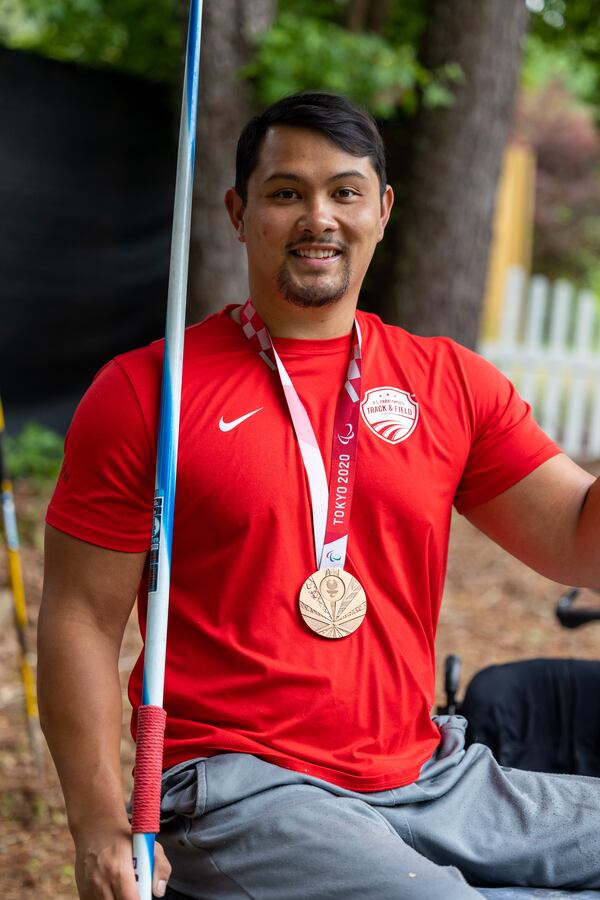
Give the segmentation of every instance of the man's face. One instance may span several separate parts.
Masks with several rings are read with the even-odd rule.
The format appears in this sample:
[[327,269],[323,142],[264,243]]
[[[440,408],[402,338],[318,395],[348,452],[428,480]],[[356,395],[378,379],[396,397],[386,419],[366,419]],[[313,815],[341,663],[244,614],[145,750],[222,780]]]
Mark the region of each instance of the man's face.
[[342,150],[318,131],[290,126],[276,126],[268,130],[262,145],[258,163],[249,180],[247,202],[245,208],[234,191],[228,192],[227,206],[240,238],[247,246],[251,295],[266,302],[284,299],[300,307],[324,307],[348,297],[355,302],[377,242],[381,239],[390,213],[393,196],[389,186],[381,199],[378,178],[369,157],[356,157]]

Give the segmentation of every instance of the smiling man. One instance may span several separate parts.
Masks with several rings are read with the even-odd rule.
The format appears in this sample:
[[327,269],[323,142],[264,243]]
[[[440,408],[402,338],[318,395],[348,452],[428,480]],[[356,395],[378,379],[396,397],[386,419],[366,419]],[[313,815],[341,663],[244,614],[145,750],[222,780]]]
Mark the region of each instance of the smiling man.
[[[383,236],[393,202],[393,190],[385,182],[385,161],[380,139],[375,135],[354,133],[350,124],[337,122],[337,144],[328,133],[286,122],[268,127],[260,141],[260,155],[250,143],[257,140],[252,128],[248,128],[239,141],[237,186],[226,193],[226,206],[240,240],[247,245],[250,294],[274,337],[325,338],[350,334],[361,285],[377,244]],[[324,115],[323,127],[336,132]]]
[[[342,97],[318,93],[287,97],[247,124],[238,143],[235,187],[226,192],[226,209],[248,256],[249,300],[229,306],[186,332],[165,698],[168,716],[165,742],[161,842],[157,849],[156,893],[174,898],[263,898],[271,900],[432,900],[467,900],[481,895],[469,883],[600,887],[598,783],[594,780],[502,770],[483,746],[464,747],[464,719],[430,717],[435,691],[434,641],[444,579],[452,505],[524,562],[562,582],[600,585],[598,485],[542,433],[508,380],[478,356],[443,338],[421,339],[357,310],[361,284],[390,214],[394,195],[386,182],[383,144],[373,121]],[[115,359],[99,373],[76,413],[66,444],[65,463],[48,512],[46,579],[38,631],[41,717],[61,778],[76,852],[77,882],[82,900],[137,900],[119,762],[121,712],[117,654],[136,594],[144,634],[162,342]],[[130,677],[130,697],[135,711],[141,700],[141,656]]]

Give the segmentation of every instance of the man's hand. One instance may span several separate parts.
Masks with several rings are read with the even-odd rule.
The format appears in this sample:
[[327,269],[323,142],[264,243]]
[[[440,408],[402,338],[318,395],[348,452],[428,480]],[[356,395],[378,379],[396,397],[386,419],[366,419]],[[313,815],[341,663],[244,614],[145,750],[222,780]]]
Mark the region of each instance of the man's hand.
[[[132,859],[132,838],[128,827],[120,828],[98,825],[93,830],[75,835],[76,853],[76,862],[75,871],[77,887],[81,900],[139,900],[139,893],[134,874]],[[164,897],[166,885],[171,872],[171,867],[160,844],[156,841],[154,855],[153,891],[154,897]]]

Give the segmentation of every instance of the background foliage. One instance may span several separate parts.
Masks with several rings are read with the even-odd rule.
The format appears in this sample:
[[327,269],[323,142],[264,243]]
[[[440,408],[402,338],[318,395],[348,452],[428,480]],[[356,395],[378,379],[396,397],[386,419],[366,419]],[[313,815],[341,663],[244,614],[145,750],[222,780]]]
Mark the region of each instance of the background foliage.
[[578,285],[600,289],[600,139],[591,109],[580,102],[559,75],[541,87],[524,93],[520,105],[515,132],[534,149],[537,161],[535,218],[534,271],[542,272],[551,278],[567,277]]
[[600,6],[599,0],[527,0],[529,8],[535,13],[532,17],[532,32],[547,48],[550,53],[556,53],[557,63],[562,66],[567,58],[571,67],[570,78],[583,68],[587,76],[593,74],[593,83],[589,84],[587,91],[587,100],[596,106],[596,115],[600,114]]
[[[525,0],[532,14],[522,78],[523,90],[516,128],[517,134],[533,145],[538,157],[535,266],[552,276],[559,273],[600,289],[600,219],[598,122],[600,110],[600,0]],[[322,88],[347,93],[381,119],[392,122],[385,130],[392,163],[401,158],[403,141],[419,105],[450,105],[454,86],[460,81],[461,71],[453,65],[430,73],[418,62],[418,50],[427,24],[428,0],[384,0],[370,5],[385,11],[374,30],[349,29],[352,0],[279,0],[277,22],[258,42],[254,58],[239,76],[251,80],[258,100],[264,105],[294,90]],[[152,80],[170,81],[178,77],[181,56],[176,0],[21,0],[0,0],[0,44],[97,67],[115,67]]]
[[179,65],[180,32],[176,14],[178,0],[46,0],[0,0],[0,43],[10,48],[33,51],[60,60],[100,67],[114,67],[156,81],[170,80],[177,76]]
[[289,11],[280,15],[275,25],[259,42],[255,58],[241,73],[254,82],[258,99],[266,105],[291,92],[318,88],[346,94],[381,118],[390,118],[399,109],[411,114],[417,109],[419,95],[426,105],[449,105],[452,101],[451,85],[461,78],[460,68],[451,64],[435,72],[429,72],[416,60],[416,47],[406,42],[393,43],[377,33],[355,33],[331,21],[295,16]]
[[[400,107],[407,111],[415,109],[419,90],[428,104],[445,104],[451,102],[450,84],[460,76],[454,66],[432,75],[416,62],[416,48],[425,23],[424,0],[395,0],[390,4],[381,34],[349,32],[345,26],[350,0],[279,0],[276,25],[259,43],[256,59],[243,74],[254,82],[259,100],[267,103],[287,92],[316,87],[346,92],[384,118]],[[0,0],[0,42],[8,47],[34,51],[56,59],[100,67],[114,67],[154,80],[175,80],[180,64],[180,32],[177,16],[177,0],[47,0]]]
[[533,269],[552,278],[567,277],[577,285],[600,291],[600,134],[598,130],[600,111],[600,0],[527,0],[533,12],[523,69],[521,97],[515,127],[516,134],[534,148],[537,160],[534,250]]
[[6,435],[6,458],[7,470],[11,478],[16,479],[28,477],[35,483],[43,485],[56,480],[63,458],[63,438],[54,432],[34,423],[30,423],[17,435]]

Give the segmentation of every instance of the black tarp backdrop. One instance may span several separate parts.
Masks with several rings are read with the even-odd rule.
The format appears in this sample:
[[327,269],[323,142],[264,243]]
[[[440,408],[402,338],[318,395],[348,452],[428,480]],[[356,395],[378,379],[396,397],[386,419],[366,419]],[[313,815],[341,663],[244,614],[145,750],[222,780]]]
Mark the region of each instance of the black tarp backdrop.
[[116,353],[142,345],[164,333],[176,152],[176,132],[170,88],[123,75],[88,69],[0,48],[0,386],[9,430],[15,430],[31,419],[64,432],[77,402],[99,367]]

